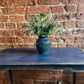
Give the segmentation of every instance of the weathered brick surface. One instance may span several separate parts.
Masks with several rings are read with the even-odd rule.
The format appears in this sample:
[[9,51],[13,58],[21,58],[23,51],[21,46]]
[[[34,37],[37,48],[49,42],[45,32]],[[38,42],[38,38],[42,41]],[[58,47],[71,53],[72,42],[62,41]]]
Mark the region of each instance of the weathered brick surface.
[[0,22],[7,22],[8,18],[8,16],[0,15]]
[[[57,19],[62,26],[65,27],[64,31],[62,35],[58,35],[57,32],[48,37],[51,41],[51,47],[76,47],[80,48],[84,50],[84,0],[0,0],[0,51],[7,48],[36,48],[36,41],[38,38],[38,36],[34,35],[29,36],[29,34],[24,34],[24,30],[25,32],[26,28],[21,28],[21,27],[24,23],[24,22],[28,23],[27,21],[31,19],[30,16],[33,15],[39,16],[40,13],[44,13],[47,14],[52,13],[54,18],[55,15],[57,15]],[[12,70],[13,82],[13,84],[57,84],[58,81],[63,81],[63,84],[72,84],[72,81],[73,73],[69,71],[57,70],[19,70]],[[4,73],[0,73],[0,84],[10,84],[9,81],[8,71]],[[79,84],[84,84],[84,73],[78,73],[76,83]]]
[[0,84],[4,84],[3,80],[0,80]]
[[83,20],[84,18],[84,13],[80,13],[82,12],[78,13],[77,12],[76,18],[80,20]]
[[71,14],[56,14],[53,16],[57,15],[57,20],[61,21],[64,20],[71,20],[76,18],[75,15],[77,14],[73,13],[69,13]]
[[73,30],[72,34],[77,35],[84,35],[84,29],[80,29],[76,30]]
[[10,14],[9,20],[10,18],[10,22],[20,22],[25,20],[24,16],[19,16],[13,15],[15,16],[11,15]]
[[2,23],[0,23],[0,29],[3,29],[4,28],[4,24]]
[[1,8],[3,14],[25,14],[25,8],[23,7],[13,7],[9,8]]
[[65,21],[64,23],[64,27],[67,28],[75,28],[76,26],[76,22],[74,21]]
[[82,11],[80,12],[84,11],[84,4],[79,4],[78,11]]
[[37,82],[35,79],[34,84],[43,84],[43,81],[41,81],[37,80]]
[[35,0],[14,0],[14,5],[17,6],[26,6],[31,5],[35,5]]
[[34,84],[33,80],[31,79],[27,80],[29,79],[25,80],[24,79],[24,84]]
[[12,0],[0,0],[0,6],[12,6]]
[[37,0],[38,4],[41,5],[53,5],[60,4],[60,0]]
[[84,21],[78,21],[77,20],[76,25],[78,28],[83,28],[84,26]]
[[57,38],[57,41],[60,42],[72,43],[74,41],[73,37],[69,36],[63,36],[65,37],[61,37]]
[[66,5],[65,8],[67,12],[76,12],[77,10],[77,6],[69,4],[70,5]]
[[84,42],[84,36],[80,36],[82,37],[76,37],[74,38],[74,42]]
[[6,23],[5,25],[7,29],[15,29],[16,28],[16,24],[14,23]]
[[54,6],[56,7],[51,7],[51,12],[54,13],[60,13],[64,12],[64,7],[62,6]]
[[54,84],[54,82],[52,81],[44,81],[44,84]]
[[70,3],[75,3],[79,4],[80,3],[84,3],[84,0],[70,0]]
[[49,13],[49,7],[47,6],[30,6],[32,7],[27,7],[27,14],[36,14],[45,13]]
[[61,0],[61,1],[63,4],[67,4],[76,3],[77,4],[84,3],[84,0]]

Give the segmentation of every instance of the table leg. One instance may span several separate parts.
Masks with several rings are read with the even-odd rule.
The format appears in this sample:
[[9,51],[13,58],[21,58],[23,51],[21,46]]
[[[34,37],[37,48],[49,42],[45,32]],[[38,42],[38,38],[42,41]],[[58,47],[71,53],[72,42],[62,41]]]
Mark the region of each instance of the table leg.
[[76,84],[76,72],[73,72],[73,84]]
[[10,84],[13,84],[12,81],[13,83],[12,78],[12,74],[10,69],[9,72],[8,70],[9,76]]

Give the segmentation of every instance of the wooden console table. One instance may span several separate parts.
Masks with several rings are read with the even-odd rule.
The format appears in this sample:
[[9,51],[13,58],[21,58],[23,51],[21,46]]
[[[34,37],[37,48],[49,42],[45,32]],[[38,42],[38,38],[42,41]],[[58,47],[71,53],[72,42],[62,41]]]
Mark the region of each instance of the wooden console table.
[[12,82],[12,80],[11,70],[28,70],[26,69],[35,70],[44,70],[55,69],[53,70],[58,69],[62,69],[69,70],[73,72],[73,84],[76,84],[76,72],[83,72],[84,70],[84,53],[81,49],[72,47],[73,48],[51,48],[49,52],[49,54],[45,54],[45,55],[38,54],[37,50],[34,48],[20,48],[10,49],[6,49],[1,52],[0,53],[0,71],[6,71],[8,70],[9,72],[10,84],[14,84]]

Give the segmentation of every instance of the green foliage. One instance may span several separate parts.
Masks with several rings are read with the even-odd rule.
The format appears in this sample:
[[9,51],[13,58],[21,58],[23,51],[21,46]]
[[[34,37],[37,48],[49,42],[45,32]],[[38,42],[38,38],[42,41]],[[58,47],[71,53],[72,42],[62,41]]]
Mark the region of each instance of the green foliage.
[[[26,23],[25,22],[23,26],[22,27],[22,28],[27,27],[28,28],[27,32],[31,32],[28,34],[32,35],[30,34],[35,34],[42,37],[50,36],[52,33],[56,31],[56,29],[60,29],[60,30],[57,31],[59,35],[63,33],[63,30],[61,29],[59,28],[63,28],[60,24],[59,26],[57,19],[56,21],[57,17],[58,16],[53,17],[52,14],[48,15],[46,15],[42,13],[41,12],[40,16],[36,17],[34,14],[34,19],[32,16],[32,20],[29,21],[29,25]],[[55,27],[55,28],[54,29],[54,27]]]

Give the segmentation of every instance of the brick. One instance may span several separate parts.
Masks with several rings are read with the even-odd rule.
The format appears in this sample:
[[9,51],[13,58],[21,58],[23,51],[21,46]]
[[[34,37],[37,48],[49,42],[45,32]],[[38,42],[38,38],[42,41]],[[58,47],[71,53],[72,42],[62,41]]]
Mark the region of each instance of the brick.
[[21,29],[21,26],[25,24],[23,23],[17,23],[17,29]]
[[73,30],[72,34],[77,35],[84,35],[84,29],[80,29],[76,30]]
[[58,76],[56,75],[54,80],[59,81],[63,81],[63,76],[61,75]]
[[6,36],[13,36],[14,34],[13,35],[13,30],[3,30],[3,34],[1,35]]
[[14,0],[14,5],[17,6],[26,6],[31,5],[35,5],[35,0]]
[[80,3],[84,3],[84,0],[70,0],[70,3],[75,3],[79,4]]
[[[18,8],[14,8],[14,13],[17,14],[25,14],[26,12],[24,7],[16,7]],[[9,13],[10,13],[10,12],[9,11]]]
[[[45,73],[48,73],[43,71],[42,73],[41,70],[24,70],[24,71],[17,72],[16,73],[15,72],[13,73],[13,78],[19,78],[19,79],[52,80],[54,79],[54,75],[45,74]],[[51,73],[52,71],[51,72],[48,72]],[[13,70],[14,71],[14,70]],[[47,70],[46,70],[47,71]],[[23,72],[23,73],[22,73]]]
[[13,7],[9,8],[1,8],[3,14],[25,14],[25,8],[23,7]]
[[64,75],[55,76],[55,80],[58,81],[67,81],[68,80],[69,81],[73,79],[72,75],[73,76],[74,75],[69,74],[65,75],[67,74],[62,74]]
[[24,34],[25,30],[15,30],[13,31],[14,35],[15,36],[24,36]]
[[[12,46],[12,44],[8,43],[0,43],[0,48],[11,48]],[[8,77],[4,78],[7,79],[7,78]]]
[[25,20],[24,16],[12,16],[12,15],[9,17],[11,23],[12,22],[20,22]]
[[70,5],[66,5],[65,7],[65,10],[68,12],[76,12],[77,10],[77,6],[69,4]]
[[78,71],[77,76],[81,77],[79,76],[84,76],[84,73],[79,72]]
[[0,79],[0,84],[4,84],[3,80]]
[[64,4],[77,3],[75,4],[84,3],[84,0],[62,0],[60,1]]
[[79,36],[81,37],[74,37],[74,42],[84,42],[84,36]]
[[69,3],[69,0],[61,0],[62,3],[65,4]]
[[3,30],[0,30],[0,36],[1,36],[5,35],[3,34]]
[[43,84],[43,81],[37,80],[36,81],[35,79],[34,84]]
[[78,9],[78,11],[82,11],[80,12],[84,11],[84,4],[79,4]]
[[0,23],[0,28],[3,29],[4,28],[4,24],[2,23]]
[[[26,74],[28,75],[20,74],[13,74],[13,78],[16,79],[17,78],[21,80],[26,79],[35,79],[36,76],[32,74],[33,75]],[[16,81],[17,84],[19,81]],[[21,83],[22,83],[22,82],[21,81]],[[19,82],[19,84],[20,84],[20,83]]]
[[59,36],[67,36],[65,35],[69,36],[72,35],[72,30],[66,30],[66,28],[64,32],[63,30],[63,33]]
[[69,43],[71,44],[66,44],[66,47],[76,47],[81,48],[81,44],[77,43]]
[[3,36],[3,30],[0,30],[0,36]]
[[74,40],[72,36],[67,36],[69,37],[64,36],[62,37],[57,38],[57,42],[63,43],[63,42],[67,43],[71,43],[75,41]]
[[24,84],[24,81],[20,79],[13,79],[13,84]]
[[10,84],[10,81],[9,80],[5,80],[5,84]]
[[84,13],[77,13],[76,18],[80,20],[83,20],[84,18]]
[[0,81],[3,82],[2,79],[3,81],[6,77],[7,76],[3,73],[0,73]]
[[50,36],[49,38],[51,42],[56,42],[57,41],[55,37],[51,36],[53,37]]
[[84,75],[79,76],[78,74],[77,79],[78,80],[83,81],[84,79]]
[[29,80],[24,80],[24,84],[34,84],[33,80],[31,79],[27,79]]
[[35,45],[33,44],[17,44],[19,45],[14,45],[15,48],[35,48]]
[[75,19],[76,14],[75,13],[72,13],[68,14],[57,14],[55,15],[54,13],[54,16],[57,16],[57,20],[61,20],[60,21],[64,20],[68,20]]
[[84,43],[81,43],[81,49],[84,49]]
[[49,13],[49,7],[47,6],[30,6],[32,7],[27,7],[27,14],[35,14],[46,13],[44,14]]
[[15,29],[16,28],[16,24],[14,23],[6,23],[6,29]]
[[54,82],[52,81],[44,81],[44,84],[54,84]]
[[0,15],[0,22],[7,22],[8,18],[8,16]]
[[84,84],[84,81],[78,80],[77,79],[76,84]]
[[15,43],[15,37],[7,37],[7,42],[10,43]]
[[76,26],[76,22],[74,21],[68,21],[64,22],[64,27],[67,28],[75,28]]
[[0,37],[0,43],[15,43],[15,37]]
[[15,74],[21,74],[28,75],[26,74],[31,75],[33,75],[31,74],[36,75],[43,73],[42,72],[42,70],[12,70],[12,73]]
[[62,6],[54,6],[56,7],[51,7],[51,12],[54,13],[63,13],[64,11],[64,7]]
[[37,37],[36,38],[30,37],[17,37],[16,40],[18,43],[25,43],[23,42],[28,43],[36,43]]
[[[16,37],[16,42],[19,43],[24,43],[24,41],[25,43],[24,38],[20,37]],[[27,39],[27,38],[26,37],[26,39]]]
[[0,43],[6,43],[6,37],[0,37]]
[[57,47],[66,47],[66,44],[64,43],[59,43],[58,42]]
[[58,75],[62,74],[62,71],[60,70],[42,70],[41,74],[52,75]]
[[54,75],[50,75],[40,74],[41,75],[37,75],[34,79],[39,80],[54,80]]
[[52,44],[51,42],[51,48],[56,47],[57,47],[57,44]]
[[78,21],[77,20],[76,25],[78,28],[83,28],[84,26],[84,21]]
[[60,0],[37,0],[38,4],[41,5],[53,5],[60,4]]
[[63,75],[67,74],[72,75],[73,75],[73,72],[68,70],[63,70]]
[[[31,15],[27,14],[26,13],[25,17],[27,21],[30,21],[31,19]],[[35,16],[37,16],[36,14]],[[32,16],[33,18],[33,15]]]
[[70,18],[69,14],[58,14],[57,16],[57,20],[69,20]]
[[70,13],[69,15],[70,19],[76,19],[76,13]]
[[0,0],[0,6],[12,6],[12,0]]

